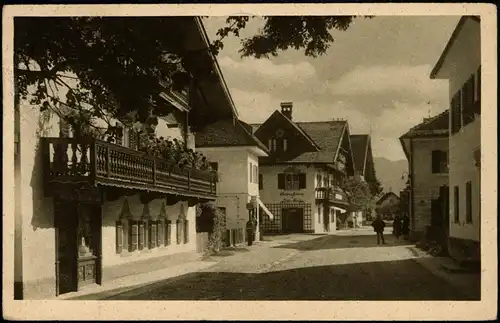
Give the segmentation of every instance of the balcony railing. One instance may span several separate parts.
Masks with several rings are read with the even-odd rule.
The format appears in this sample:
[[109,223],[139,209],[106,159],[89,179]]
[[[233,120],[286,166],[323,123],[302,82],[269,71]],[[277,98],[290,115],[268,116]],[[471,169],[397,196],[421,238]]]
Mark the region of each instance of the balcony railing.
[[92,185],[108,185],[134,189],[145,190],[211,199],[216,199],[216,176],[215,172],[192,169],[183,169],[164,160],[136,150],[99,140],[86,140],[71,138],[42,138],[44,162],[44,175],[47,183],[64,182],[86,182]]
[[345,194],[340,188],[336,187],[319,187],[321,188],[316,188],[315,192],[315,196],[316,200],[323,202],[346,204],[348,203]]

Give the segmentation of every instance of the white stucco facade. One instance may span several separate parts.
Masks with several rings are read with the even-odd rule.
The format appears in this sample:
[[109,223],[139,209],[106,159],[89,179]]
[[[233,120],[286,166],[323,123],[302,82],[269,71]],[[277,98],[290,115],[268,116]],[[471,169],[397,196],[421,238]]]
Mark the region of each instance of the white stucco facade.
[[[198,147],[197,150],[207,157],[211,162],[218,164],[217,198],[216,203],[217,207],[225,208],[227,229],[241,229],[245,230],[246,224],[249,219],[249,212],[245,206],[251,201],[253,197],[259,199],[259,183],[258,185],[259,164],[258,157],[268,155],[257,147],[247,146],[230,146],[228,147]],[[256,208],[256,213],[257,221],[259,221],[259,208]],[[257,228],[256,240],[258,241],[259,233],[259,224]]]
[[[29,299],[45,298],[54,296],[56,287],[56,230],[54,220],[54,197],[44,197],[43,176],[42,172],[43,164],[40,141],[40,137],[59,137],[59,118],[48,111],[40,113],[39,109],[26,104],[20,104],[20,164],[19,171],[21,204],[16,213],[16,244],[21,250],[14,259],[15,265],[15,283],[22,283],[24,298]],[[128,200],[131,215],[135,218],[139,218],[143,213],[144,207],[137,194],[112,201],[107,201],[105,197],[101,205],[102,217],[101,243],[102,247],[102,278],[106,279],[107,269],[119,265],[177,253],[196,251],[196,214],[195,207],[188,207],[187,202],[182,201],[172,205],[165,205],[167,219],[171,221],[171,243],[168,247],[164,245],[151,249],[146,247],[139,251],[117,253],[116,245],[117,237],[116,223],[119,219],[122,210],[124,198]],[[188,224],[188,241],[177,244],[176,227],[176,221],[179,217],[182,209]],[[182,138],[183,128],[167,129],[165,121],[161,121],[157,128],[157,133],[166,137],[175,138]],[[163,200],[154,200],[148,203],[149,214],[155,216],[160,214]]]
[[[481,116],[476,115],[475,120],[468,124],[464,125],[455,133],[451,132],[452,112],[450,114],[449,163],[449,173],[450,237],[455,238],[476,241],[480,240],[480,166],[476,166],[475,152],[481,150]],[[473,18],[462,18],[456,35],[450,45],[449,50],[445,53],[441,67],[436,74],[436,78],[449,80],[449,96],[450,102],[457,92],[461,90],[468,79],[474,75],[477,82],[478,70],[481,65],[481,51],[480,22]],[[472,189],[471,200],[472,221],[466,221],[466,185],[469,181]],[[481,93],[481,85],[476,83],[474,91],[475,98]],[[455,205],[458,205],[458,220],[455,215]],[[458,187],[458,201],[455,201],[455,191]]]

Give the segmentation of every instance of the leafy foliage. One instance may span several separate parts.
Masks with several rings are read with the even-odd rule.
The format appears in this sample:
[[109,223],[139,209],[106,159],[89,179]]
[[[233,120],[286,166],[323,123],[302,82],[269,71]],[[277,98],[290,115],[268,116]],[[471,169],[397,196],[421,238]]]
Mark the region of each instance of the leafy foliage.
[[[306,56],[315,57],[325,54],[334,39],[329,32],[334,29],[342,31],[346,31],[356,17],[354,16],[263,16],[265,24],[258,34],[241,40],[241,48],[239,51],[242,57],[253,57],[258,58],[276,56],[282,51],[290,49],[298,50],[303,49]],[[213,49],[216,54],[223,48],[223,44],[222,40],[230,34],[240,38],[240,31],[245,28],[249,20],[256,17],[242,16],[236,16],[227,18],[225,27],[219,29],[217,34],[220,38],[213,42]]]
[[213,226],[210,234],[208,243],[208,247],[206,251],[207,254],[215,254],[219,252],[223,248],[224,244],[224,235],[226,231],[226,221],[224,213],[217,208],[213,202],[209,202],[200,204],[200,212],[206,212],[210,214],[213,218]]
[[[27,100],[42,111],[51,110],[77,128],[85,123],[101,131],[91,120],[104,119],[108,125],[104,129],[112,138],[117,130],[110,119],[116,119],[128,126],[138,121],[145,122],[155,117],[169,114],[173,109],[158,96],[165,88],[181,91],[192,87],[194,83],[213,78],[215,74],[209,53],[200,55],[205,49],[187,49],[186,42],[193,17],[15,17],[14,37],[15,91],[15,101]],[[313,57],[324,54],[334,40],[329,31],[333,29],[346,30],[353,21],[353,16],[273,16],[264,18],[265,26],[258,34],[242,40],[241,55],[259,58],[273,56],[289,48],[304,49],[305,55]],[[210,46],[212,53],[217,54],[223,47],[223,39],[231,34],[238,37],[252,17],[246,16],[228,17],[226,27],[220,29],[216,40]],[[70,112],[61,110],[62,103]]]
[[340,186],[342,190],[345,194],[348,201],[350,205],[350,211],[362,211],[371,209],[375,206],[375,201],[371,193],[368,183],[355,176],[352,176],[345,179]]
[[372,196],[376,196],[380,195],[383,191],[383,188],[380,181],[379,182],[378,178],[375,178],[375,180],[368,183],[369,185],[370,191],[372,195]]

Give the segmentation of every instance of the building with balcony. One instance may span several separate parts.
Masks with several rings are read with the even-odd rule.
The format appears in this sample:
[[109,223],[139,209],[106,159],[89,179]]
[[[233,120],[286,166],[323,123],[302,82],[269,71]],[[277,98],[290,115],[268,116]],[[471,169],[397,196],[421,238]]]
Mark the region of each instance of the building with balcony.
[[481,34],[479,17],[465,16],[461,18],[430,75],[431,79],[443,79],[449,81],[450,112],[449,117],[449,195],[449,214],[447,223],[449,223],[449,239],[448,250],[454,258],[466,260],[480,260],[481,199],[480,187],[481,179],[481,89]]
[[409,184],[408,188],[409,198],[410,238],[416,240],[423,238],[429,229],[433,229],[441,239],[446,234],[447,222],[445,209],[447,205],[444,193],[447,189],[448,181],[448,123],[449,111],[447,110],[431,118],[425,118],[423,122],[413,127],[406,133],[399,138],[408,161],[409,167]]
[[[269,212],[260,199],[259,194],[259,157],[268,157],[268,148],[253,135],[251,126],[235,118],[218,121],[205,127],[196,133],[196,149],[208,158],[212,163],[212,168],[217,170],[218,176],[216,206],[226,214],[226,227],[228,231],[228,239],[232,246],[246,241],[246,227],[247,221],[252,220],[256,222],[255,240],[258,241],[260,234],[259,229],[261,217],[268,217],[272,220],[273,215]],[[252,209],[246,209],[249,203],[256,206]]]
[[306,232],[313,233],[332,233],[336,231],[337,216],[348,211],[348,204],[345,194],[338,188],[341,181],[348,176],[353,176],[355,169],[351,148],[348,123],[343,120],[316,122],[294,122],[292,118],[293,103],[284,101],[281,105],[281,111],[277,110],[262,124],[253,126],[255,130],[255,136],[262,142],[266,144],[270,152],[268,157],[259,158],[260,169],[259,178],[260,197],[264,204],[275,217],[263,217],[262,227],[265,233],[278,233]]
[[[15,299],[44,299],[79,290],[88,285],[101,284],[119,277],[140,273],[144,269],[160,268],[175,254],[196,253],[195,206],[199,203],[216,199],[216,173],[195,165],[183,166],[143,149],[143,139],[134,127],[125,128],[113,144],[100,137],[79,137],[65,120],[48,110],[42,112],[23,100],[15,105],[15,242],[14,247]],[[153,136],[168,138],[177,143],[180,151],[185,152],[195,147],[191,126],[200,127],[221,118],[230,118],[237,113],[215,59],[208,50],[208,40],[200,19],[191,17],[172,17],[168,22],[177,26],[176,32],[185,40],[186,48],[197,52],[199,68],[210,69],[215,77],[198,79],[184,92],[165,87],[160,96],[172,112],[158,120]]]

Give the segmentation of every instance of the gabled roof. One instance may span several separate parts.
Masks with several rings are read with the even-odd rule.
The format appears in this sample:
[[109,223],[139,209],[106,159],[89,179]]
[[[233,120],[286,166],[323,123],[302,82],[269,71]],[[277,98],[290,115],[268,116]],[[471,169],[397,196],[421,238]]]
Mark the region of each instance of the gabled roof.
[[459,21],[450,38],[438,60],[431,72],[430,77],[431,79],[435,79],[440,70],[444,63],[445,59],[459,35],[462,28],[467,20],[467,19],[471,19],[475,21],[480,22],[480,18],[477,16],[462,16]]
[[261,128],[262,130],[262,126],[269,122],[273,119],[277,118],[281,121],[279,122],[284,122],[290,125],[309,142],[314,149],[319,150],[320,148],[310,136],[300,127],[294,122],[293,121],[289,119],[278,110],[276,110],[264,123],[259,125],[255,124],[252,125],[253,128],[257,127],[257,128],[254,133],[257,135],[257,133]]
[[398,196],[393,192],[388,192],[384,194],[376,203],[378,205],[382,203],[386,200],[391,196],[393,196],[397,198],[397,200],[400,200],[400,197]]
[[[342,141],[343,135],[347,126],[347,121],[329,121],[307,122],[294,122],[285,117],[278,110],[274,114],[279,113],[313,144],[317,147],[317,151],[305,152],[294,158],[285,162],[290,163],[333,163]],[[261,124],[253,124],[251,125],[256,131],[260,128]]]
[[423,122],[411,128],[407,133],[403,134],[400,138],[411,138],[425,136],[438,136],[447,135],[449,132],[449,110],[445,110],[445,111],[433,117],[429,118],[425,118]]
[[358,171],[364,176],[368,154],[369,139],[370,139],[368,134],[359,134],[350,136],[352,153],[354,158],[355,168]]
[[195,145],[200,148],[207,147],[247,146],[252,146],[257,147],[264,151],[266,154],[269,153],[268,149],[261,141],[248,131],[249,125],[237,119],[229,118],[219,120],[214,123],[208,125],[199,131],[195,133]]
[[294,158],[293,162],[306,162],[329,163],[333,163],[336,157],[337,152],[341,144],[344,131],[347,125],[347,121],[323,121],[319,122],[298,122],[296,123],[317,145],[321,150],[317,152],[306,152]]

